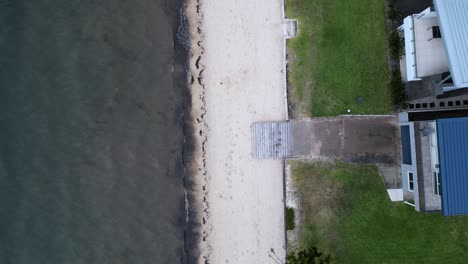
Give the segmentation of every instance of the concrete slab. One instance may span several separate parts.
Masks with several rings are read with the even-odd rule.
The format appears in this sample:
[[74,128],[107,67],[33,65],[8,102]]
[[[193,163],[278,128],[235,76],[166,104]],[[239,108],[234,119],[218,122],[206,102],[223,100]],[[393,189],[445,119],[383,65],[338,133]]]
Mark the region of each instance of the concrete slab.
[[295,37],[297,33],[297,27],[298,21],[295,19],[284,19],[284,36],[287,40],[288,39]]
[[402,180],[400,168],[399,164],[392,165],[378,164],[379,171],[383,178],[385,184],[387,188],[392,189],[398,189],[402,188]]
[[401,189],[387,189],[387,191],[391,201],[403,201],[403,190]]
[[399,131],[396,122],[396,117],[363,118],[355,118],[351,117],[343,118],[343,128],[342,126],[343,141],[342,156],[345,161],[356,163],[372,163],[395,164],[398,162],[395,155],[396,149],[395,140],[398,139]]
[[319,118],[295,120],[291,121],[292,145],[292,156],[298,158],[312,160],[332,160],[338,158],[351,163],[368,164],[377,164],[380,172],[388,189],[397,189],[402,187],[400,172],[401,150],[399,129],[397,123],[397,116],[391,116],[341,116],[334,118]]
[[325,157],[334,158],[339,156],[341,147],[341,139],[340,135],[341,127],[341,120],[334,118],[331,119],[323,118],[317,119],[307,119],[291,121],[293,138],[293,156],[308,156],[313,158],[316,157]]
[[310,158],[341,158],[348,162],[361,163],[370,163],[395,164],[399,163],[399,133],[396,116],[342,116],[334,118],[325,118],[307,119],[291,121],[292,127],[293,143],[293,156],[298,157],[302,156]]
[[416,122],[415,125],[415,136],[417,152],[422,154],[417,157],[417,177],[419,192],[419,197],[420,207],[422,211],[437,211],[441,210],[441,197],[434,194],[433,169],[433,165],[431,159],[431,134],[436,133],[435,130],[429,132],[429,135],[424,135],[422,130],[430,126],[429,122]]

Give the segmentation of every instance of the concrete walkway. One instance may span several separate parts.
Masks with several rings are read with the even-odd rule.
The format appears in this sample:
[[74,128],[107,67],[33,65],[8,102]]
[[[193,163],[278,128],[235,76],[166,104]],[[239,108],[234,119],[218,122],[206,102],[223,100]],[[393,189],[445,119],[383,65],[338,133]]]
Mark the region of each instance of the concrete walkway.
[[395,164],[399,162],[397,147],[399,139],[399,133],[396,116],[341,116],[334,118],[323,118],[292,120],[293,157],[305,157],[314,159],[327,158],[341,158],[348,162],[359,163],[372,163]]
[[387,188],[401,188],[401,178],[399,174],[400,160],[400,135],[396,116],[340,116],[332,118],[321,118],[294,120],[290,121],[292,130],[292,152],[294,158],[309,160],[331,160],[339,158],[347,162],[365,164],[377,164],[384,178]]
[[255,123],[251,125],[252,139],[252,157],[256,159],[279,159],[290,158],[317,161],[322,161],[340,159],[350,163],[367,164],[377,164],[388,189],[401,188],[400,166],[401,156],[400,132],[397,122],[397,117],[392,115],[378,116],[348,115],[331,118],[320,118],[293,120],[283,122]]

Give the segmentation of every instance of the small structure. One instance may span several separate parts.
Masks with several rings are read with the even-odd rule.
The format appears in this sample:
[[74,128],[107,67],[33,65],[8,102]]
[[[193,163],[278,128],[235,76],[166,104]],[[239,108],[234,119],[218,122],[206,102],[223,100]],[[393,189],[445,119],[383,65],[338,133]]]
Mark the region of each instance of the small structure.
[[401,112],[399,116],[399,124],[401,131],[402,157],[401,171],[403,190],[403,197],[406,203],[415,207],[416,211],[425,212],[439,211],[444,215],[457,215],[468,214],[468,118],[464,117],[429,120],[411,120],[407,112]]
[[387,189],[387,192],[391,201],[395,202],[400,201],[404,201],[403,194],[403,189]]
[[284,26],[283,24],[284,35],[285,39],[289,39],[295,37],[297,33],[297,25],[298,23],[296,19],[284,19]]
[[253,158],[260,159],[279,159],[288,158],[292,156],[292,146],[291,127],[290,123],[286,121],[287,122],[276,122],[254,123],[251,125],[252,141],[252,154]]
[[417,81],[424,77],[435,75],[442,75],[442,80],[438,85],[438,94],[449,91],[468,87],[468,1],[464,0],[434,0],[435,8],[428,8],[420,13],[409,16],[404,19],[404,23],[399,28],[401,35],[404,39],[405,47],[405,52],[400,61],[400,65],[403,81]]

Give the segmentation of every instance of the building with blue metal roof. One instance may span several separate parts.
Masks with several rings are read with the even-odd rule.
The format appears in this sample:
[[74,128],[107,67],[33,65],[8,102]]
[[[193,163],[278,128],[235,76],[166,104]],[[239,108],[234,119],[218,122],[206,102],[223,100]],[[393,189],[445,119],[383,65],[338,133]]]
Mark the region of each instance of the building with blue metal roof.
[[442,118],[431,120],[411,120],[406,112],[401,112],[399,116],[399,124],[401,131],[402,159],[401,171],[403,190],[405,203],[415,207],[415,211],[426,212],[440,212],[444,215],[463,215],[468,214],[468,117],[448,118]]

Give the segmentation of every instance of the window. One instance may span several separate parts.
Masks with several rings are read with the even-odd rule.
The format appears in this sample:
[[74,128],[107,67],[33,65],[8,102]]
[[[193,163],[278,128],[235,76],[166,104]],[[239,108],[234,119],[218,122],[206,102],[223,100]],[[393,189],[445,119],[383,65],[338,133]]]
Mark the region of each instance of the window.
[[408,185],[409,191],[414,191],[414,179],[413,174],[412,172],[408,172]]
[[434,194],[440,196],[441,194],[441,190],[440,186],[441,184],[440,173],[438,172],[433,172],[434,191]]
[[432,29],[433,38],[441,38],[441,34],[440,30],[438,26],[433,26]]
[[439,39],[441,38],[441,34],[440,30],[438,26],[432,26],[434,27],[430,27],[426,29],[428,30],[432,29],[432,38],[429,38],[428,41],[430,41],[434,39]]

